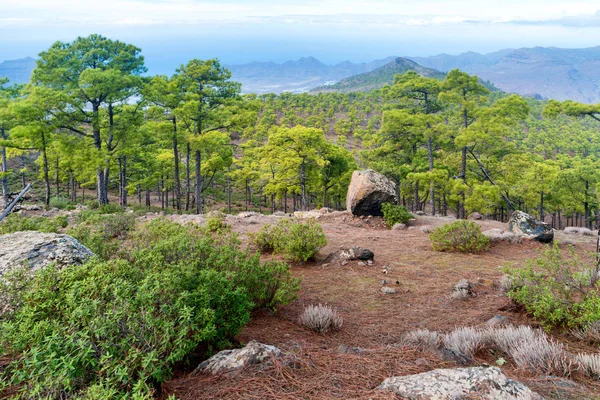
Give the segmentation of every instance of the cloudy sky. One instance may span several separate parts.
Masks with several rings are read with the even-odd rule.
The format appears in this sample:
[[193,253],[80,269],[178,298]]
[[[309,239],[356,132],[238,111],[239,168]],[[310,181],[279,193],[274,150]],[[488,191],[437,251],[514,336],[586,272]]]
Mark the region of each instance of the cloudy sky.
[[600,2],[596,0],[418,0],[120,0],[0,0],[0,60],[34,56],[56,40],[69,41],[78,36],[98,33],[135,44],[142,48],[152,71],[161,73],[193,57],[202,58],[220,57],[226,64],[253,61],[283,61],[304,56],[314,56],[328,63],[346,60],[367,61],[392,55],[418,56],[469,51],[489,52],[505,48],[532,46],[587,47],[600,45]]

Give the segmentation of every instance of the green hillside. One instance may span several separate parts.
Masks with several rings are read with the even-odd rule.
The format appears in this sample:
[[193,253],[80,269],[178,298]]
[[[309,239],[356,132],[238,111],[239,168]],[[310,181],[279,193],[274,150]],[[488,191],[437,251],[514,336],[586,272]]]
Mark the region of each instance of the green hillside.
[[424,67],[409,59],[398,57],[393,61],[373,71],[352,76],[344,79],[332,85],[318,87],[312,90],[312,92],[340,92],[344,93],[349,92],[364,91],[368,91],[382,87],[388,84],[392,84],[394,80],[394,76],[398,74],[402,74],[408,71],[416,71],[422,76],[434,78],[443,79],[445,74],[436,70]]

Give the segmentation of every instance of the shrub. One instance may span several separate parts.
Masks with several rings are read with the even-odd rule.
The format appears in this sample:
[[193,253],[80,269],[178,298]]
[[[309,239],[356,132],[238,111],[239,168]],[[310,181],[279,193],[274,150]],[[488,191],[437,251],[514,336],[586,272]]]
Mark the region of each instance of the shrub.
[[546,335],[540,334],[529,340],[522,341],[518,343],[511,349],[509,353],[519,368],[542,372],[546,374],[554,374],[566,376],[570,376],[572,369],[572,362],[564,350],[563,345],[548,338]]
[[211,232],[218,232],[228,227],[225,221],[226,215],[220,212],[212,212],[206,222],[206,228]]
[[28,217],[18,214],[11,214],[4,219],[0,224],[0,234],[6,234],[21,231],[38,231],[48,233],[57,233],[61,228],[65,228],[68,224],[67,216],[58,216],[53,218],[43,217]]
[[578,354],[575,359],[583,373],[588,377],[596,379],[600,377],[600,354]]
[[413,216],[406,207],[394,204],[388,203],[383,203],[382,206],[383,217],[388,227],[391,227],[398,223],[404,224],[408,223],[409,220],[413,218]]
[[569,257],[564,257],[557,243],[545,249],[541,256],[533,260],[528,260],[522,269],[511,268],[506,270],[512,281],[507,296],[522,306],[548,329],[553,326],[565,326],[573,328],[585,327],[594,321],[600,320],[600,298],[598,294],[599,278],[599,268],[595,261],[582,261],[573,250],[569,248]]
[[71,210],[75,209],[75,207],[71,201],[63,197],[51,197],[49,203],[49,207],[52,208],[57,208],[63,210]]
[[409,332],[403,336],[402,341],[403,345],[414,347],[426,351],[432,351],[436,350],[439,346],[440,340],[440,336],[438,332],[434,331],[430,331],[426,329],[421,329]]
[[200,345],[208,346],[219,343],[221,334],[234,335],[249,321],[251,304],[243,288],[237,287],[224,275],[210,270],[190,272],[186,265],[165,265],[133,268],[128,262],[121,260],[102,262],[97,259],[77,268],[67,268],[60,270],[50,267],[38,273],[22,291],[19,309],[3,316],[0,325],[0,350],[13,360],[0,375],[0,380],[19,388],[25,398],[65,398],[90,396],[101,388],[112,390],[114,398],[150,396],[159,384],[170,378],[173,364],[184,360],[189,353]]
[[343,320],[334,309],[329,306],[320,304],[318,305],[310,305],[304,309],[304,311],[301,315],[299,321],[300,324],[305,327],[319,333],[325,333],[338,331],[343,326]]
[[296,220],[280,219],[276,225],[265,225],[256,233],[250,236],[251,241],[260,251],[281,254],[293,262],[305,262],[313,258],[318,252],[323,247],[327,244],[327,240],[320,224],[317,223],[315,219],[309,219],[305,221]]
[[[213,235],[196,225],[183,226],[165,219],[158,219],[109,240],[128,250],[114,253],[108,261],[95,259],[81,267],[61,270],[50,267],[24,282],[15,274],[14,282],[19,282],[20,291],[11,290],[15,284],[0,285],[0,303],[5,302],[7,312],[0,319],[0,354],[8,354],[13,361],[0,375],[0,382],[19,387],[27,398],[49,397],[124,398],[150,398],[155,388],[170,377],[173,364],[188,361],[190,355],[225,347],[249,320],[251,310],[260,307],[275,307],[293,300],[299,288],[299,281],[292,277],[289,266],[281,262],[268,262],[261,265],[259,254],[241,250],[237,238],[232,233]],[[98,232],[108,222],[129,214],[91,216],[80,225]]]
[[116,204],[109,203],[111,204],[106,204],[98,206],[98,211],[102,214],[110,214],[121,213],[125,212],[125,209],[121,206],[120,206]]
[[433,249],[437,251],[463,252],[474,253],[483,251],[488,249],[490,241],[486,236],[482,234],[481,230],[479,225],[471,221],[459,220],[452,223],[433,229],[429,235],[431,240]]
[[135,226],[135,215],[131,214],[110,214],[104,215],[94,211],[82,211],[77,218],[78,224],[68,230],[68,234],[74,237],[103,259],[107,260],[118,256],[120,246],[122,242],[133,229]]
[[252,254],[239,248],[237,237],[229,232],[215,236],[207,235],[200,227],[192,224],[185,226],[161,218],[144,225],[131,236],[128,246],[133,250],[129,256],[134,265],[173,263],[177,262],[187,264],[193,269],[214,269],[220,272],[232,274],[231,279],[237,285],[246,289],[255,308],[267,308],[274,309],[281,304],[287,304],[295,299],[299,290],[299,280],[291,276],[291,270],[287,264],[274,261],[261,264],[259,253]]
[[483,348],[486,342],[486,337],[483,331],[479,329],[470,327],[462,327],[443,335],[443,342],[445,347],[459,354],[464,355],[470,358],[474,356],[479,350]]

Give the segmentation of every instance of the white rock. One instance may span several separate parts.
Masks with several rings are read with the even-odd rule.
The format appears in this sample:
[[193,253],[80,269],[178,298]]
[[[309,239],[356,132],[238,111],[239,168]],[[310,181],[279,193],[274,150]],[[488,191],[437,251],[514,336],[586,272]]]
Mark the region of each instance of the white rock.
[[64,234],[44,233],[33,231],[24,231],[0,236],[0,276],[8,269],[23,265],[27,267],[32,271],[38,270],[52,263],[56,263],[58,267],[62,267],[84,263],[87,259],[94,256],[93,252],[72,237]]
[[346,207],[351,214],[359,216],[370,215],[379,216],[383,215],[381,209],[383,203],[396,203],[396,195],[395,184],[383,175],[370,169],[362,171],[354,171],[348,190],[347,196]]
[[201,373],[216,374],[227,372],[231,372],[245,367],[250,365],[262,363],[274,357],[281,357],[282,353],[277,347],[260,343],[256,341],[251,341],[245,347],[240,349],[226,350],[220,352],[203,362],[194,370],[193,375],[197,375]]
[[521,383],[507,378],[498,367],[474,367],[472,368],[439,369],[416,375],[393,377],[387,379],[380,385],[378,389],[390,391],[403,398],[419,400],[448,400],[472,398],[481,399],[508,400],[542,400],[540,396]]

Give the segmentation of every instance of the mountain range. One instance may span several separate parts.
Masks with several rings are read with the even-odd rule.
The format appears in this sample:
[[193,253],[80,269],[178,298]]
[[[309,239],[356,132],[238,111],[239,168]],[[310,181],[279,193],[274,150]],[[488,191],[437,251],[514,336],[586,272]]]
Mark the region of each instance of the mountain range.
[[[239,65],[228,65],[234,80],[241,82],[245,93],[268,93],[322,91],[365,91],[393,82],[393,75],[411,69],[428,76],[437,76],[454,68],[458,68],[492,83],[503,91],[559,100],[573,100],[586,103],[600,103],[600,46],[581,49],[563,49],[552,47],[540,47],[503,50],[486,54],[471,52],[455,55],[442,54],[428,57],[391,57],[366,63],[354,63],[347,61],[328,66],[311,56],[283,63],[265,62],[255,62]],[[0,77],[7,76],[15,83],[25,83],[36,63],[32,58],[0,62]]]

